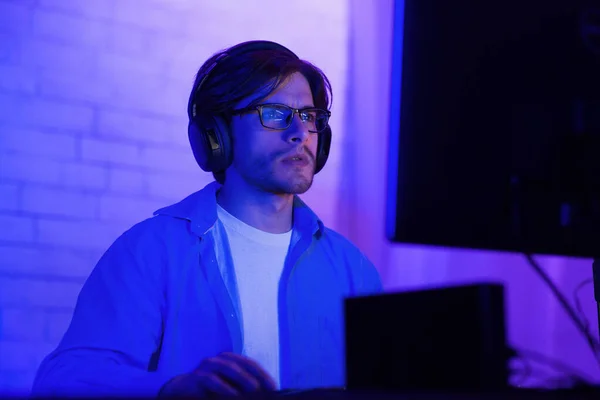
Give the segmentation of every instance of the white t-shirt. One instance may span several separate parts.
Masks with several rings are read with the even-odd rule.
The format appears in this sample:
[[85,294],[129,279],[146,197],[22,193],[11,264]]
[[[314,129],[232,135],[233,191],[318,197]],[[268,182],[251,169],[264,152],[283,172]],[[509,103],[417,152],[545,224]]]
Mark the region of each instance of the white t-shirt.
[[279,366],[278,288],[280,279],[291,238],[291,231],[281,234],[275,234],[264,232],[242,222],[218,205],[217,209],[218,217],[225,227],[231,250],[237,281],[243,318],[244,349],[243,354],[255,360],[273,377],[279,389],[280,385]]

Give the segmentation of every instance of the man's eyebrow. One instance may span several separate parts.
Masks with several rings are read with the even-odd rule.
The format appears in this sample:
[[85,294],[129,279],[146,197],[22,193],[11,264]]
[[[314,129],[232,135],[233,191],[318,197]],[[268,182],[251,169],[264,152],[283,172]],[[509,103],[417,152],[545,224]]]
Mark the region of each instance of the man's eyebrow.
[[272,104],[279,104],[288,106],[288,107],[300,109],[300,110],[310,108],[317,108],[316,106],[311,104],[298,107],[294,107],[290,105],[283,102],[280,102],[275,101],[271,102],[260,103],[257,105]]
[[304,106],[297,107],[293,107],[291,108],[296,108],[300,110],[305,109],[312,108],[316,108],[316,106],[314,105],[302,105]]

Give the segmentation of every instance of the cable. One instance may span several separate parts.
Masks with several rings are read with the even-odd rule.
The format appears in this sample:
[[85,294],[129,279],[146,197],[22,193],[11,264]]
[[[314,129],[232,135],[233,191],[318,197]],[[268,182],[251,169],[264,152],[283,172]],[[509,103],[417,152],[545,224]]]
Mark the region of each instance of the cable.
[[514,360],[520,361],[524,370],[520,371],[516,368],[511,368],[511,372],[515,375],[519,375],[519,372],[521,372],[520,379],[514,384],[518,387],[523,386],[533,374],[533,369],[528,359],[523,357],[518,354],[518,352],[514,351]]
[[[563,374],[570,379],[579,384],[592,385],[592,379],[583,372],[563,362],[562,361],[535,351],[524,349],[519,349],[513,348],[514,355],[526,365],[529,360],[534,361],[541,365],[549,367]],[[532,367],[530,363],[528,366],[528,370],[532,371]]]
[[530,265],[539,276],[544,281],[574,324],[585,338],[592,351],[599,366],[600,366],[600,344],[596,338],[591,333],[586,325],[578,316],[576,312],[565,297],[551,279],[536,261],[530,253],[524,253]]
[[593,283],[593,278],[588,278],[580,283],[575,289],[573,295],[577,311],[579,314],[582,322],[588,332],[590,332],[590,328],[589,321],[587,318],[583,309],[579,295],[579,292],[586,286]]
[[582,385],[571,377],[567,376],[556,376],[552,377],[547,377],[543,379],[539,379],[534,383],[533,387],[541,389],[552,390],[567,389],[571,389],[585,387],[593,387],[587,384]]

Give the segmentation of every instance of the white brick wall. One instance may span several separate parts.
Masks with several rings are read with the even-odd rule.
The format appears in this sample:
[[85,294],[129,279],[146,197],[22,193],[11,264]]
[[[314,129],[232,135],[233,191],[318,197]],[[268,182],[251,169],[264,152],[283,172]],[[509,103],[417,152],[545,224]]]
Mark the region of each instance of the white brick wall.
[[[198,67],[214,51],[247,39],[270,39],[282,43],[323,68],[333,82],[335,103],[332,127],[341,126],[344,106],[347,29],[347,0],[306,0],[285,2],[278,0],[0,0],[0,393],[28,391],[40,359],[55,346],[67,327],[80,286],[103,251],[121,232],[156,209],[199,189],[213,178],[197,168],[187,145],[185,107],[191,82]],[[318,178],[308,200],[327,222],[333,220],[339,155],[333,155],[331,163]],[[343,135],[340,129],[333,144],[334,153]]]

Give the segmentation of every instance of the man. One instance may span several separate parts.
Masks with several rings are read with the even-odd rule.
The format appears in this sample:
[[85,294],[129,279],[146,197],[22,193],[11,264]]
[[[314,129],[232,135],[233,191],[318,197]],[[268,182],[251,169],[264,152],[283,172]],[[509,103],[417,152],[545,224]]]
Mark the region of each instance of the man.
[[324,73],[280,45],[268,41],[244,42],[210,58],[200,69],[189,100],[189,136],[196,160],[205,171],[212,171],[217,181],[178,203],[157,211],[153,218],[141,222],[119,237],[102,257],[81,291],[70,326],[57,349],[42,362],[34,384],[34,395],[176,395],[237,394],[260,390],[297,389],[344,385],[344,348],[343,297],[380,292],[381,284],[375,268],[355,246],[325,226],[297,196],[311,187],[313,175],[325,166],[332,134],[328,123],[331,87]]

